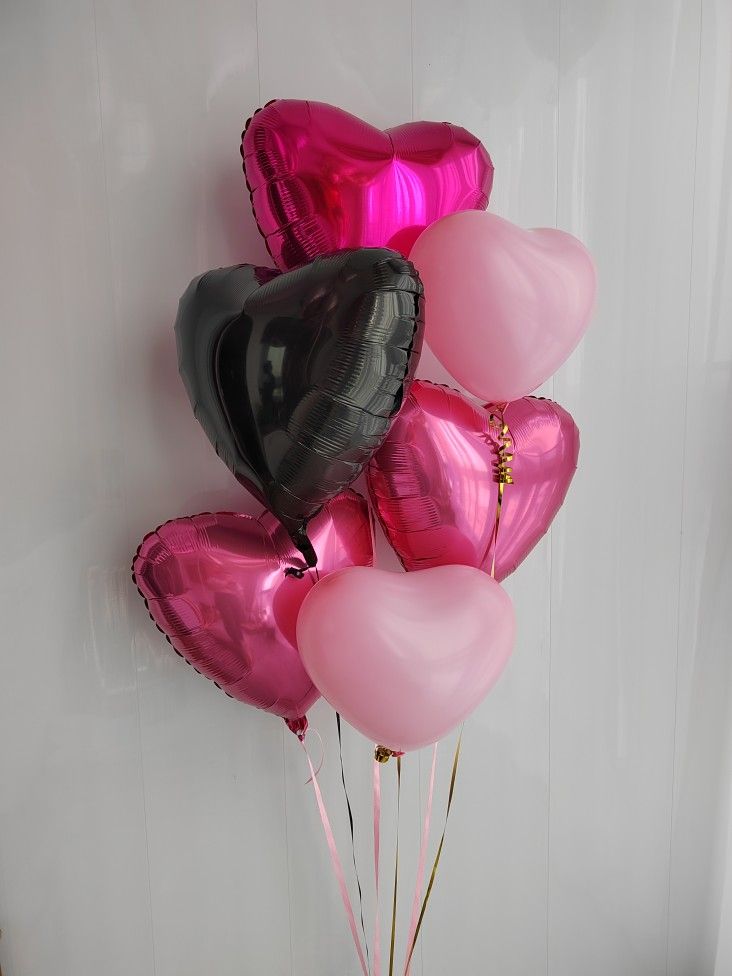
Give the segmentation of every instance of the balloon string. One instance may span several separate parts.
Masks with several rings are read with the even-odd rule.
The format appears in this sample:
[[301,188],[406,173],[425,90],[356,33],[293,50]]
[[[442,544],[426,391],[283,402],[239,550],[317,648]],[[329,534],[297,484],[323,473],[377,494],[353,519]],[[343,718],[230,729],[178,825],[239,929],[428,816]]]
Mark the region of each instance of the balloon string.
[[430,877],[421,908],[413,939],[408,954],[406,962],[406,971],[409,968],[414,950],[420,933],[423,921],[434,883],[445,839],[447,825],[452,804],[461,747],[462,733],[462,728],[458,739],[453,760],[451,776],[445,820],[441,837],[431,871]]
[[374,855],[375,897],[375,903],[373,976],[381,976],[380,918],[379,913],[379,876],[380,842],[381,796],[380,774],[381,764],[378,760],[374,759],[373,764],[373,799]]
[[[415,935],[424,877],[434,791],[438,746],[436,742],[433,747],[433,754],[423,826],[413,904],[407,943],[408,947],[412,945]],[[411,954],[406,963],[403,976],[409,976]]]
[[333,869],[340,891],[343,904],[360,964],[363,976],[369,976],[368,969],[361,944],[354,914],[347,888],[342,864],[337,851],[335,840],[321,792],[311,759],[304,742],[301,742],[310,771],[316,801],[329,851]]
[[[313,729],[309,732],[312,738],[313,734],[318,740],[320,747],[320,760],[314,774],[316,779],[323,765],[325,756],[323,740],[317,729]],[[308,778],[305,785],[309,785],[313,778]]]
[[512,469],[510,465],[514,458],[511,434],[508,425],[505,421],[504,416],[505,405],[500,410],[500,416],[491,413],[490,419],[491,425],[498,421],[500,428],[500,433],[497,446],[496,477],[498,485],[495,520],[491,543],[493,552],[490,576],[495,579],[498,537],[505,485],[513,484]]
[[355,844],[354,819],[345,777],[342,743],[341,715],[336,711],[336,716],[341,777],[347,808],[351,841],[351,851],[359,900],[361,928],[363,933],[363,942],[366,952],[366,960],[370,963],[368,944],[365,928],[363,905],[363,893],[356,859]]
[[393,976],[395,940],[397,905],[398,879],[399,859],[399,831],[400,809],[401,775],[401,756],[397,756],[397,807],[395,861],[393,895],[390,949],[389,976]]

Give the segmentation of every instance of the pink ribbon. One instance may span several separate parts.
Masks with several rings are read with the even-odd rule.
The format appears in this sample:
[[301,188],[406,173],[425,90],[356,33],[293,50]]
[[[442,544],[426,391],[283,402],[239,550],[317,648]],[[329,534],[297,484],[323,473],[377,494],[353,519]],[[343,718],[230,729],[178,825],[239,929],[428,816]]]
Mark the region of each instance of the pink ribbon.
[[380,976],[381,970],[380,926],[379,911],[379,873],[380,839],[381,792],[380,781],[380,762],[375,759],[373,763],[373,809],[374,831],[374,860],[375,882],[375,911],[373,957],[373,976]]
[[408,976],[411,965],[413,946],[420,908],[426,861],[431,816],[433,801],[437,755],[437,742],[433,747],[433,754],[426,806],[421,841],[414,897],[408,938],[406,943],[407,953],[404,976]]
[[358,934],[356,921],[347,888],[343,868],[337,850],[335,840],[321,792],[312,762],[304,742],[302,742],[310,772],[317,805],[330,854],[333,870],[340,890],[341,896],[362,970],[363,976],[369,976],[363,949]]

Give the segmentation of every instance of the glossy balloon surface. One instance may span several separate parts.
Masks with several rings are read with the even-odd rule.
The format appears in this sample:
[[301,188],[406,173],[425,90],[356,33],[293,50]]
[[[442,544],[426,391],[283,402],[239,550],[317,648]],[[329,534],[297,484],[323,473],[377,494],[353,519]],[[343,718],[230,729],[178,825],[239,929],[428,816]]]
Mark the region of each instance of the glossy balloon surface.
[[408,255],[413,242],[426,226],[444,215],[467,209],[483,209],[488,205],[494,171],[489,155],[476,137],[462,128],[448,123],[414,122],[383,131],[332,105],[312,101],[276,100],[254,114],[241,138],[244,167],[257,222],[276,265],[284,270],[300,266],[317,256],[348,247],[387,246]]
[[583,244],[570,234],[549,227],[526,231],[493,214],[470,212],[451,215],[427,228],[415,244],[410,256],[423,280],[428,301],[426,312],[426,339],[438,359],[460,384],[484,401],[505,402],[530,394],[557,370],[575,348],[589,324],[595,298],[596,276],[593,260]]
[[193,281],[181,300],[176,326],[180,370],[195,412],[217,452],[240,480],[283,522],[310,566],[316,558],[307,536],[306,524],[325,503],[353,481],[381,444],[413,378],[423,339],[422,285],[410,262],[387,249],[358,249],[319,259],[296,271],[284,274],[247,265],[211,271]]
[[[491,572],[495,556],[495,577],[500,581],[514,571],[544,535],[563,502],[577,466],[580,434],[569,413],[551,400],[526,397],[503,406],[480,407],[455,390],[417,380],[386,441],[368,466],[368,482],[371,499],[388,539],[407,571],[456,563],[470,565]],[[497,537],[496,522],[502,424],[508,427],[506,447],[512,483],[504,485]]]
[[319,558],[319,571],[307,571],[300,579],[284,573],[287,568],[302,561],[283,527],[267,511],[258,518],[236,513],[206,513],[167,522],[144,538],[133,563],[133,577],[153,619],[175,648],[194,668],[217,683],[229,696],[282,717],[296,729],[319,694],[303,667],[296,646],[296,620],[301,604],[316,581],[333,571],[350,565],[370,566],[373,560],[372,531],[365,499],[350,490],[335,498],[311,524],[311,537]]
[[497,681],[512,651],[515,625],[511,600],[498,583],[472,566],[446,566],[409,574],[354,568],[335,573],[318,583],[305,599],[298,619],[297,640],[304,665],[325,698],[345,719],[375,743],[399,752],[421,748],[443,737],[471,713]]

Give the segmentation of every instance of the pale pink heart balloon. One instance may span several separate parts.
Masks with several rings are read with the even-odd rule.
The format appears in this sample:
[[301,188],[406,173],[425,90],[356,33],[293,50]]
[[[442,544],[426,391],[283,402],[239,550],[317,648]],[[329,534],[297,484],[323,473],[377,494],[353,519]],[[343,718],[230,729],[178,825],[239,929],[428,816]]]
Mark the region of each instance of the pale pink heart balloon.
[[498,679],[510,655],[514,640],[515,625],[512,603],[500,585],[484,573],[468,566],[446,566],[408,574],[358,567],[338,571],[315,585],[302,604],[297,626],[297,642],[305,667],[324,697],[344,718],[373,742],[399,753],[420,748],[441,739],[475,709]]
[[531,393],[563,364],[583,335],[589,323],[595,299],[596,275],[593,260],[583,244],[570,234],[550,228],[524,230],[489,212],[468,211],[447,216],[428,227],[417,240],[409,256],[421,276],[425,292],[425,338],[437,357],[457,381],[482,400],[505,403]]
[[[494,572],[498,581],[509,575],[528,555],[548,529],[563,502],[576,469],[579,447],[579,432],[568,412],[550,400],[527,397],[502,405],[479,406],[455,390],[417,380],[394,423],[385,442],[372,459],[366,472],[371,499],[388,539],[408,572],[458,562]],[[511,482],[504,485],[500,517],[496,530],[499,467],[502,463]]]
[[207,513],[169,521],[144,538],[133,562],[133,578],[152,618],[176,650],[186,661],[234,698],[284,718],[292,730],[300,734],[306,729],[305,712],[320,695],[301,664],[295,641],[296,620],[303,601],[320,576],[352,564],[371,565],[373,559],[372,530],[365,499],[348,490],[332,500],[310,523],[311,540],[318,556],[318,570],[308,570],[282,524],[268,511],[258,518],[238,513]]

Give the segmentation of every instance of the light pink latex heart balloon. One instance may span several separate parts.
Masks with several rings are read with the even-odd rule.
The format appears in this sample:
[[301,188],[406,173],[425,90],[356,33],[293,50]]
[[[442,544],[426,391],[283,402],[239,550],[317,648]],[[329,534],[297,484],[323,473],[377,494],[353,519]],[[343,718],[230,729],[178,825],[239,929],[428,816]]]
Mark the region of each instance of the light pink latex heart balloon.
[[[284,573],[290,567],[304,565],[285,528],[267,511],[258,518],[236,513],[202,514],[167,522],[144,538],[133,563],[133,578],[153,619],[180,655],[234,698],[283,717],[294,732],[303,733],[306,726],[305,714],[319,694],[303,667],[295,643],[296,620],[302,603],[318,578],[314,570],[305,572],[301,579]],[[364,498],[349,490],[336,497],[310,524],[309,532],[317,554],[319,576],[353,564],[371,566],[373,559],[371,526]]]
[[[577,466],[580,434],[569,413],[553,401],[526,397],[502,406],[479,407],[455,390],[417,380],[391,428],[387,440],[371,460],[367,472],[370,496],[386,535],[405,568],[410,571],[459,562],[491,572],[495,556],[495,577],[500,581],[512,572],[544,535],[563,502]],[[505,463],[513,483],[505,484],[496,544],[496,511],[501,453],[513,455]],[[508,428],[505,441],[500,433],[504,422]]]
[[415,750],[440,739],[470,714],[497,681],[512,651],[515,625],[512,603],[500,585],[481,571],[465,566],[447,566],[406,574],[355,567],[332,574],[313,588],[303,603],[297,625],[297,638],[302,660],[310,676],[328,702],[371,741],[397,752]]
[[340,249],[387,246],[408,256],[412,243],[426,226],[443,215],[470,208],[485,209],[493,181],[493,166],[487,152],[478,139],[461,127],[442,122],[413,122],[383,131],[334,106],[319,102],[287,99],[270,102],[250,119],[243,134],[241,150],[254,213],[270,252],[279,269],[288,270]]
[[531,393],[555,372],[573,351],[589,324],[595,296],[596,276],[592,257],[580,241],[565,232],[552,229],[524,230],[491,213],[465,212],[443,218],[427,228],[414,244],[410,257],[419,272],[425,291],[425,338],[439,360],[459,383],[484,401],[507,402]]

